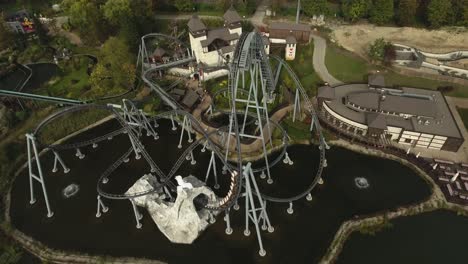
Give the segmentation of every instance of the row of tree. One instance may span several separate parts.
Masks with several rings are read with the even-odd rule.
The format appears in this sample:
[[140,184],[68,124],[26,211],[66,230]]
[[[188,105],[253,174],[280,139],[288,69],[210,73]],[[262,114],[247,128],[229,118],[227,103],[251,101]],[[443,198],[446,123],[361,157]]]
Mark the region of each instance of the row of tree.
[[136,73],[135,62],[135,56],[139,42],[139,36],[143,34],[147,25],[152,23],[152,14],[154,10],[156,0],[141,0],[137,1],[129,0],[64,0],[63,6],[69,15],[69,22],[73,28],[88,45],[98,45],[103,42],[98,58],[98,62],[93,71],[90,78],[90,83],[94,91],[93,94],[98,96],[109,94],[109,91],[114,90],[128,89],[134,85]]
[[468,0],[342,0],[341,5],[342,14],[347,20],[354,21],[364,18],[368,18],[372,22],[381,25],[395,22],[403,26],[411,26],[421,22],[432,28],[436,28],[447,25],[453,25],[468,26]]
[[[432,28],[436,28],[447,25],[468,26],[468,0],[339,0],[340,14],[347,20],[353,22],[362,19],[368,19],[373,23],[380,25],[387,24],[396,23],[402,26],[412,26],[418,24],[422,24]],[[304,14],[310,16],[322,14],[329,15],[333,15],[330,6],[334,5],[337,1],[327,0],[301,0],[302,10]],[[273,7],[277,9],[286,4],[286,0],[272,0]]]
[[[215,0],[212,5],[208,5],[213,7],[214,10],[221,11],[225,11],[232,5],[239,11],[243,13],[252,14],[256,11],[256,0]],[[197,3],[192,0],[169,0],[169,4],[174,5],[179,11],[188,12],[192,12],[197,11]]]

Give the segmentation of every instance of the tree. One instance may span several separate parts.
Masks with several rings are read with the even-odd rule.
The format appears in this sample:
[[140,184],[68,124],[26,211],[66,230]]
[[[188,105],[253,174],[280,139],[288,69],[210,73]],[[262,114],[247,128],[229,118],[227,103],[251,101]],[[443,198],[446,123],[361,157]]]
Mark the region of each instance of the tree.
[[216,3],[216,5],[217,9],[223,12],[227,10],[228,10],[231,5],[231,0],[217,0]]
[[400,0],[398,7],[398,23],[402,26],[410,26],[415,24],[416,20],[417,13],[419,5],[419,1],[417,0]]
[[133,61],[133,56],[130,52],[127,44],[125,41],[115,37],[110,37],[104,44],[101,50],[101,56],[99,56],[99,62],[95,69],[91,75],[90,82],[93,88],[100,95],[109,90],[117,88],[122,88],[127,89],[133,86],[136,76],[136,70]]
[[48,35],[48,33],[44,26],[39,19],[35,16],[33,16],[32,20],[34,24],[35,32],[35,33],[37,36],[40,44],[43,45],[47,45],[50,39]]
[[[6,23],[0,22],[0,51],[10,47],[14,44],[14,36],[13,34],[8,27],[8,26]],[[3,16],[0,15],[0,21],[4,21]]]
[[446,0],[431,0],[427,8],[427,18],[429,23],[431,27],[436,28],[438,28],[442,26],[447,24],[449,17],[450,14],[452,10],[452,5],[450,1]]
[[462,25],[467,26],[468,26],[468,0],[465,0],[464,2],[462,18]]
[[468,26],[468,0],[452,0],[452,4],[453,10],[452,14],[455,14],[451,17],[453,17],[453,21],[449,21],[451,22],[458,25],[463,26]]
[[319,15],[324,14],[324,15],[329,13],[328,5],[327,4],[327,0],[317,0],[313,1],[301,1],[301,4],[303,12],[308,16]]
[[252,14],[255,13],[257,7],[256,2],[255,0],[246,0],[246,10],[248,14]]
[[133,13],[131,8],[131,4],[130,0],[107,0],[107,1],[103,7],[103,13],[105,18],[113,25],[118,25],[123,21],[129,18],[129,17],[133,17]]
[[370,0],[342,0],[342,6],[341,6],[344,17],[349,20],[353,22],[365,17],[369,14],[368,13],[370,5]]
[[395,51],[393,46],[390,42],[386,42],[384,38],[380,38],[375,40],[373,44],[370,45],[368,54],[370,58],[376,61],[385,62],[383,63],[388,63],[395,58]]
[[370,21],[377,24],[378,25],[382,25],[391,22],[394,16],[394,0],[374,0],[374,2],[370,10]]
[[63,6],[67,8],[70,18],[70,22],[78,31],[83,39],[87,42],[94,44],[102,40],[106,37],[104,29],[106,25],[102,15],[99,9],[97,2],[93,0],[65,0]]
[[286,0],[271,0],[271,7],[272,11],[277,12],[282,8],[285,6],[286,2]]
[[180,11],[193,11],[194,7],[192,0],[175,0],[174,4],[176,8]]

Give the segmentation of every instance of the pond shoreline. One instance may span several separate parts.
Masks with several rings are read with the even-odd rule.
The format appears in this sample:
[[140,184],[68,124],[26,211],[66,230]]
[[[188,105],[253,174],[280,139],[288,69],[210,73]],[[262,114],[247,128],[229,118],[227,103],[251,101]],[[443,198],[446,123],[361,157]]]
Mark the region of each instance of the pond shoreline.
[[358,231],[364,228],[375,228],[380,226],[390,220],[405,216],[410,216],[441,209],[445,209],[457,212],[463,212],[464,215],[468,215],[468,207],[448,202],[439,187],[429,175],[416,165],[402,158],[373,149],[353,144],[341,139],[330,142],[330,145],[342,147],[356,152],[372,156],[375,156],[396,161],[414,170],[428,183],[431,188],[432,193],[430,197],[424,201],[411,205],[400,207],[394,211],[388,211],[370,216],[361,216],[355,219],[348,220],[341,225],[333,240],[327,252],[322,258],[319,263],[335,263],[343,249],[345,243],[353,232]]
[[[104,256],[100,255],[90,256],[85,253],[74,253],[70,254],[69,251],[65,251],[53,249],[30,237],[11,226],[3,229],[10,229],[8,233],[28,251],[42,259],[59,263],[99,263],[103,261],[110,261],[114,263],[165,263],[157,260],[150,260],[139,258],[128,258]],[[364,151],[364,149],[357,149],[338,142],[333,142],[333,145],[347,148],[353,151],[392,160],[391,156],[380,154],[376,150],[375,153]],[[110,116],[76,132],[56,142],[57,143],[63,142],[71,137],[97,126],[113,118]],[[350,221],[346,221],[340,228],[336,234],[331,246],[335,245],[336,237],[342,237],[343,243],[351,232],[355,230],[350,227],[342,231],[343,227]],[[11,223],[10,214],[10,189],[7,195],[7,208],[6,212],[8,225]],[[303,145],[310,145],[310,141],[306,141],[302,142],[294,142],[294,144]],[[27,167],[25,163],[16,173],[15,178],[23,169]],[[412,168],[414,165],[403,162],[401,163]],[[348,229],[349,234],[339,235],[342,232],[346,231]],[[43,150],[40,155],[46,152],[48,150]],[[333,259],[337,258],[337,254],[332,258]],[[329,262],[321,262],[325,264]]]

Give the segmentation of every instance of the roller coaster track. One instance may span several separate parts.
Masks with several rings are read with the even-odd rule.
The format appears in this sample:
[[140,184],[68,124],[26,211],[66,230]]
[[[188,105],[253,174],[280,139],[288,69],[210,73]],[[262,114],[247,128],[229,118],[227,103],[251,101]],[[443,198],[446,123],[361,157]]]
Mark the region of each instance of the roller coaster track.
[[40,95],[21,92],[5,90],[0,90],[0,96],[5,96],[14,98],[27,99],[52,103],[68,105],[75,105],[84,104],[85,102],[77,100],[61,98],[57,97],[46,96]]
[[[157,191],[163,186],[168,185],[175,189],[170,180],[182,165],[187,155],[202,143],[207,143],[209,147],[216,155],[231,174],[231,183],[227,195],[215,201],[210,201],[206,208],[210,210],[224,210],[231,207],[239,197],[242,188],[241,177],[243,168],[240,137],[235,133],[236,142],[237,160],[236,164],[225,163],[223,150],[211,140],[211,136],[224,128],[208,133],[194,116],[187,112],[158,85],[147,79],[146,75],[152,71],[168,68],[161,66],[152,68],[143,72],[142,79],[151,89],[160,94],[162,99],[171,106],[174,110],[159,114],[151,119],[152,120],[174,116],[185,116],[192,123],[192,128],[203,136],[194,142],[186,149],[173,166],[168,174],[163,173],[145,150],[139,139],[115,108],[108,106],[88,104],[70,107],[50,116],[41,122],[35,130],[33,135],[38,135],[43,127],[54,120],[68,113],[89,109],[109,110],[120,124],[122,128],[99,137],[85,141],[60,145],[49,145],[45,147],[58,150],[82,147],[102,141],[109,137],[123,133],[127,133],[145,159],[151,167],[152,171],[159,177],[162,184],[151,189],[130,195],[124,194],[113,194],[103,191],[100,185],[103,179],[110,176],[131,154],[135,150],[131,148],[101,174],[97,186],[98,193],[104,197],[111,199],[130,199],[151,194]],[[247,61],[245,50],[264,53],[263,45],[258,45],[258,41],[262,42],[261,38],[257,33],[244,34],[240,37],[230,69],[228,84],[228,91],[230,95],[234,94],[237,87],[240,64],[245,68]],[[325,150],[323,136],[317,121],[317,133],[320,138],[320,164],[315,178],[311,185],[307,187],[306,191],[294,196],[286,198],[274,197],[262,194],[263,199],[275,202],[290,202],[306,196],[315,186],[321,175],[325,158]],[[314,120],[316,116],[313,106],[299,80],[292,70],[286,63],[276,56],[270,56],[282,63],[291,75],[305,102],[307,109]],[[235,128],[238,133],[239,128],[234,96],[230,96],[232,107],[231,111]],[[272,77],[271,71],[264,71],[265,79]],[[272,164],[278,163],[287,148],[283,148],[283,153]],[[182,64],[187,62],[179,60],[176,65]],[[255,171],[261,171],[261,167]]]

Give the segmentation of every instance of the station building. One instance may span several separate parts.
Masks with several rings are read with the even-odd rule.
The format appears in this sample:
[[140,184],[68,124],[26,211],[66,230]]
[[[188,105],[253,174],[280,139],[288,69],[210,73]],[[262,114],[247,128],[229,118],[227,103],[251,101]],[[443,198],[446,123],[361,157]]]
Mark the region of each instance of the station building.
[[228,61],[232,57],[237,43],[242,33],[241,18],[237,12],[232,7],[223,15],[224,21],[223,27],[212,29],[208,29],[197,15],[193,15],[189,22],[188,21],[190,43],[193,54],[196,58],[198,63],[202,63],[207,66],[219,66]]
[[322,115],[328,122],[357,136],[392,141],[403,146],[424,148],[456,152],[463,143],[464,139],[448,105],[443,95],[438,91],[404,87],[396,89],[392,88],[385,88],[383,76],[371,76],[368,84],[348,84],[335,87],[324,86],[318,89],[317,101]]
[[267,53],[269,53],[269,45],[285,45],[285,60],[294,60],[295,58],[298,43],[309,43],[310,39],[311,29],[309,25],[292,23],[282,22],[272,22],[268,28],[268,32],[264,33],[268,40],[268,49]]

